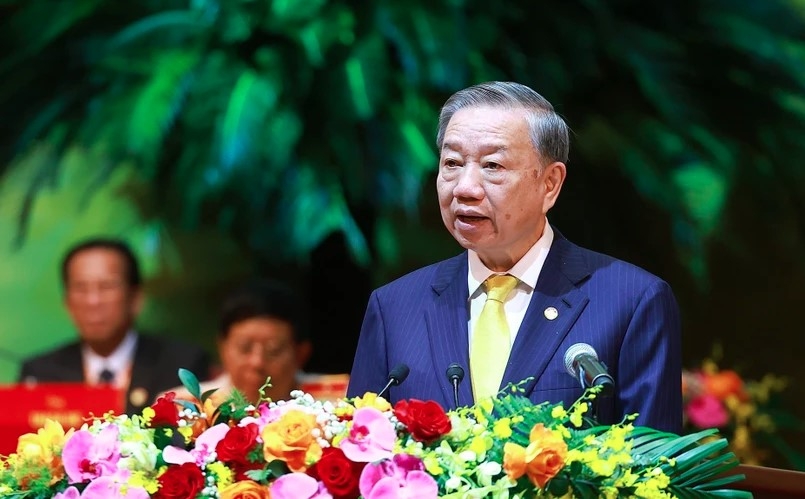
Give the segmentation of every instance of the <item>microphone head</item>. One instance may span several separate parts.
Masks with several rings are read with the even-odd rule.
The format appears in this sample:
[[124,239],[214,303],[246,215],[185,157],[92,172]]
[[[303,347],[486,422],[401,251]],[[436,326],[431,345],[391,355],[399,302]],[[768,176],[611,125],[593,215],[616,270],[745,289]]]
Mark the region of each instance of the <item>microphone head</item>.
[[447,378],[451,380],[456,379],[459,383],[464,379],[465,373],[464,369],[457,363],[453,363],[449,365],[446,371]]
[[389,380],[394,382],[395,385],[398,385],[404,381],[408,376],[410,371],[409,367],[405,364],[398,364],[389,372],[388,377]]
[[578,357],[582,355],[588,355],[598,360],[598,355],[594,348],[588,344],[584,343],[576,343],[569,347],[566,352],[564,358],[564,362],[567,372],[574,377],[578,375],[578,370],[575,364]]

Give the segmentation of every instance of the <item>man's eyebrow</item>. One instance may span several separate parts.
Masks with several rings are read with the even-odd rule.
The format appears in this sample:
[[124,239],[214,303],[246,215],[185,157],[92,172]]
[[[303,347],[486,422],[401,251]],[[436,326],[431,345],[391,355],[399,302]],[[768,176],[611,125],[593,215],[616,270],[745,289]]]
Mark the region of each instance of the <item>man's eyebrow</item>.
[[[492,149],[493,154],[494,153],[507,151],[510,147],[506,144],[492,144],[483,148],[486,149]],[[442,150],[446,150],[459,151],[462,149],[460,145],[454,142],[445,141],[442,146]],[[485,154],[489,154],[486,151]]]

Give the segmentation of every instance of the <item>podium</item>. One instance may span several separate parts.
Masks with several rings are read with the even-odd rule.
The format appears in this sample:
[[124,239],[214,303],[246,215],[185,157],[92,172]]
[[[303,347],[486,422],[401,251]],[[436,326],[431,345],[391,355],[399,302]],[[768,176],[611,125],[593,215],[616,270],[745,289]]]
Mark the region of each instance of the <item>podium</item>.
[[349,380],[349,374],[312,374],[308,373],[301,377],[299,388],[303,391],[311,395],[318,400],[325,400],[334,401],[346,396]]
[[82,383],[38,383],[0,386],[0,400],[5,401],[5,410],[0,411],[0,455],[7,455],[16,451],[18,437],[27,433],[35,433],[42,427],[47,419],[58,421],[65,429],[78,428],[89,418],[102,415],[112,410],[116,414],[124,414],[124,393],[120,389],[112,387],[89,386]]
[[748,491],[752,493],[755,499],[786,499],[805,498],[805,472],[801,472],[757,466],[740,465],[728,473],[728,475],[743,474],[747,478],[730,486],[731,489]]

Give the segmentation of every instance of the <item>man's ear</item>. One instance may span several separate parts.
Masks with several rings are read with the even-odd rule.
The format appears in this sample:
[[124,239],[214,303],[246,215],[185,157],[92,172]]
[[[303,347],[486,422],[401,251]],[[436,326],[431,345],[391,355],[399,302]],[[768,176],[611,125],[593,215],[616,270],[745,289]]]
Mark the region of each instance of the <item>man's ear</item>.
[[566,165],[561,162],[554,162],[544,167],[542,175],[542,181],[544,188],[543,212],[547,213],[548,210],[554,206],[559,196],[563,184],[566,177]]
[[295,348],[297,367],[300,369],[304,368],[308,361],[312,353],[312,343],[307,340],[295,344]]
[[131,310],[135,321],[142,311],[144,307],[145,301],[145,294],[141,287],[137,287],[131,291],[132,295],[131,300]]

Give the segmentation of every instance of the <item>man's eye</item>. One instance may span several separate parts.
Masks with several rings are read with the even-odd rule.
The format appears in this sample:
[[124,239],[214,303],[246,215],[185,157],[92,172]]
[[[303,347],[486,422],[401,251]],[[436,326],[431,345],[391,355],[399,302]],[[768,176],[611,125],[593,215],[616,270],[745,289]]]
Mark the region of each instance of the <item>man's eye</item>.
[[492,162],[487,162],[486,164],[485,162],[484,168],[494,170],[500,169],[503,167],[502,166],[496,163]]
[[458,166],[458,162],[456,160],[452,159],[445,159],[443,165],[446,167],[450,167],[450,168]]

